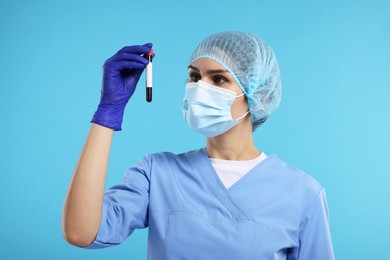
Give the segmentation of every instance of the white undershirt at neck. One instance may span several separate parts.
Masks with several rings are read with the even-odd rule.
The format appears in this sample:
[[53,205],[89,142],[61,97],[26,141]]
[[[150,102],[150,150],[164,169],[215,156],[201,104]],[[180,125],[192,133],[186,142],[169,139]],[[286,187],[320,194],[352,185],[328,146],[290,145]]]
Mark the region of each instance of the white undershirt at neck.
[[241,161],[227,160],[220,159],[210,158],[211,163],[220,179],[226,188],[227,189],[231,187],[235,183],[247,173],[262,161],[267,158],[267,154],[261,153],[257,158],[250,160]]

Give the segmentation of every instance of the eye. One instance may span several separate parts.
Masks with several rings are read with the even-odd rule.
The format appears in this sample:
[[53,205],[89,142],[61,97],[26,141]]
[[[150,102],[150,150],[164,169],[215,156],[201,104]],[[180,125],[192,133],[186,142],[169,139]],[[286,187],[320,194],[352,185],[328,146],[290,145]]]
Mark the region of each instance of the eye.
[[228,80],[224,77],[219,75],[215,75],[213,78],[214,83],[218,85],[220,85],[228,82]]
[[195,72],[191,72],[189,75],[188,83],[189,82],[196,82],[200,80],[201,79],[201,75],[200,74]]

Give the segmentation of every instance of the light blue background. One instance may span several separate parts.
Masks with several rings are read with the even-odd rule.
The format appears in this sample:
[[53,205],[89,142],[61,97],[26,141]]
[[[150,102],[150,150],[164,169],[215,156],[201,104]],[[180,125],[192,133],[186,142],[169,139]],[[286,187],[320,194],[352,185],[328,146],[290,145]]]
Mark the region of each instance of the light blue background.
[[390,166],[390,30],[389,1],[208,1],[39,1],[1,0],[0,5],[0,130],[0,201],[0,259],[144,259],[146,254],[147,230],[136,231],[123,245],[107,249],[91,251],[73,247],[63,240],[61,232],[61,214],[64,199],[71,176],[90,126],[89,121],[98,104],[101,82],[102,63],[123,46],[153,42],[156,55],[154,62],[154,101],[149,104],[145,102],[144,77],[126,110],[123,131],[115,134],[109,168],[107,187],[120,181],[125,169],[133,164],[146,153],[163,151],[182,152],[204,146],[204,139],[191,131],[183,122],[179,105],[183,97],[188,57],[199,41],[211,33],[226,30],[242,30],[254,32],[267,41],[275,50],[281,67],[283,86],[283,99],[280,107],[254,136],[258,148],[269,154],[273,153],[312,175],[325,187],[329,204],[332,236],[337,259],[389,259],[388,246],[390,239]]

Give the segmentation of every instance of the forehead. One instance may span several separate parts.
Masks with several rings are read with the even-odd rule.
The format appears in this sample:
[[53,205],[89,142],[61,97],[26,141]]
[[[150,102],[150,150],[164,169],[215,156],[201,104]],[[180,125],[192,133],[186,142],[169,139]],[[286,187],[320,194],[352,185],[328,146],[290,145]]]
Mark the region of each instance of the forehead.
[[217,62],[211,59],[207,58],[200,58],[202,59],[198,59],[191,63],[191,66],[196,68],[200,70],[200,72],[204,71],[215,70],[227,70],[224,66]]

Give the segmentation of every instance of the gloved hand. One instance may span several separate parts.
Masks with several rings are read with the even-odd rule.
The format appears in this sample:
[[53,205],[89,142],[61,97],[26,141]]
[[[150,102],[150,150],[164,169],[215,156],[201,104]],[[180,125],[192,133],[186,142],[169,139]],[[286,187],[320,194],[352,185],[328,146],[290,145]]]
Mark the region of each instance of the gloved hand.
[[134,92],[138,81],[143,71],[148,63],[148,60],[140,55],[149,53],[152,46],[151,42],[143,45],[129,46],[125,47],[120,50],[113,56],[106,61],[103,67],[103,78],[100,103],[97,110],[92,118],[91,122],[113,129],[116,131],[120,131],[125,107],[128,101]]

